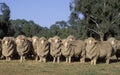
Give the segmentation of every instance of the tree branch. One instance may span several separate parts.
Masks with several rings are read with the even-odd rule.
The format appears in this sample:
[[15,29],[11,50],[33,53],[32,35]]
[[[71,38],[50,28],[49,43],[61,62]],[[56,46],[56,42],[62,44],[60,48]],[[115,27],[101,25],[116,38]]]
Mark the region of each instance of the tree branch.
[[119,12],[117,18],[116,18],[110,23],[112,24],[118,20],[119,20],[120,16],[120,14]]
[[87,29],[92,31],[98,34],[99,35],[101,34],[95,30],[91,29],[92,28],[87,28]]
[[106,3],[105,0],[104,1],[103,13],[105,12]]
[[97,28],[99,28],[99,24],[93,19],[92,20],[93,16],[91,15],[92,18],[89,18],[96,24]]

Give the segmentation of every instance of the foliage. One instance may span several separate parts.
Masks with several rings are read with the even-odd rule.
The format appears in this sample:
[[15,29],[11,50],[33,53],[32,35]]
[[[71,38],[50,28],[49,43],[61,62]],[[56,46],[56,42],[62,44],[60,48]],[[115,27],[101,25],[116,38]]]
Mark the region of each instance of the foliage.
[[24,35],[28,36],[26,37],[39,36],[41,34],[42,28],[43,27],[41,27],[33,22],[34,21],[27,21],[23,19],[23,20],[18,19],[16,20],[11,20],[11,27],[14,31],[14,32],[13,36],[17,36],[21,34]]
[[10,10],[8,6],[4,3],[0,3],[0,8],[1,6],[0,11],[2,14],[1,16],[0,14],[0,38],[2,38],[4,36],[9,35],[9,31],[8,33],[9,29],[9,27],[10,21],[9,23],[10,14]]
[[[5,36],[15,36],[15,37],[21,34],[25,35],[28,37],[37,36],[41,37],[43,36],[47,38],[52,37],[56,35],[59,36],[64,39],[65,38],[70,35],[72,35],[76,37],[78,39],[84,39],[90,36],[100,40],[105,40],[109,37],[111,36],[115,37],[119,39],[120,37],[120,6],[120,1],[118,0],[72,0],[70,4],[70,9],[71,13],[68,21],[60,20],[62,21],[57,21],[48,28],[47,27],[43,27],[33,22],[35,21],[29,21],[22,19],[10,20],[10,10],[8,6],[4,3],[0,3],[0,7],[2,14],[1,16],[0,14],[0,38],[4,37]],[[81,16],[81,15],[83,15],[82,19]]]
[[[105,34],[112,34],[110,35],[115,36],[115,33],[120,34],[118,33],[120,33],[119,29],[116,29],[119,27],[120,23],[119,24],[120,18],[120,1],[118,0],[73,0],[70,6],[72,12],[74,12],[78,14],[82,14],[81,13],[83,14],[85,18],[82,20],[85,20],[84,23],[88,29],[88,31],[89,33],[90,31],[89,36],[92,35],[93,37],[94,33],[96,36],[96,33],[101,36],[100,37],[100,38],[104,38],[105,40]],[[114,33],[110,33],[112,30]]]

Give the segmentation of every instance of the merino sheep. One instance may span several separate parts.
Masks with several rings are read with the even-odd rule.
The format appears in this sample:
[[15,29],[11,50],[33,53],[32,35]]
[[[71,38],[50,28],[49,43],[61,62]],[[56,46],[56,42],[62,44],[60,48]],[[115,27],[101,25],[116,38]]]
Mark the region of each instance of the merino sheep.
[[31,47],[30,48],[30,43],[26,36],[22,35],[18,35],[20,36],[17,36],[16,41],[17,47],[17,51],[20,56],[20,62],[23,62],[24,61],[26,56],[27,56],[29,52]]
[[16,46],[15,41],[13,37],[4,37],[2,40],[2,55],[6,57],[6,60],[11,60],[11,57],[16,49]]
[[60,62],[61,50],[61,44],[62,46],[60,37],[56,36],[52,37],[54,38],[49,38],[49,40],[48,40],[50,43],[50,53],[53,58],[53,63],[55,63],[57,57],[57,62],[59,63]]
[[106,64],[109,64],[111,56],[112,56],[113,49],[111,45],[108,41],[96,41],[94,38],[90,37],[89,38],[85,40],[86,46],[86,56],[91,59],[91,64],[92,64],[96,65],[97,59],[100,58],[106,58]]
[[37,57],[38,55],[40,59],[39,62],[43,62],[42,61],[45,63],[46,62],[46,58],[48,54],[49,50],[49,44],[46,38],[45,37],[41,37],[38,41],[37,48],[37,52],[36,50],[37,54]]

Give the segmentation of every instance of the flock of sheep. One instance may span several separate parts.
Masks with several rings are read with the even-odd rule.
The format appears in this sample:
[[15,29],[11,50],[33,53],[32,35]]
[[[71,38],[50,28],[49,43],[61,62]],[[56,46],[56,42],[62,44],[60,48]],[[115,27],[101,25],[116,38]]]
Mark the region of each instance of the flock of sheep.
[[31,38],[29,38],[23,35],[20,35],[15,38],[13,37],[4,37],[4,38],[0,40],[0,48],[1,56],[3,56],[7,59],[5,60],[11,60],[11,56],[12,58],[15,53],[17,53],[18,54],[20,58],[20,62],[22,62],[26,59],[28,55],[34,56],[36,61],[42,62],[46,62],[47,61],[46,57],[49,55],[53,57],[53,59],[52,59],[54,63],[57,62],[59,63],[60,61],[61,56],[64,56],[66,58],[66,62],[71,63],[71,59],[73,56],[76,57],[80,57],[80,62],[83,63],[85,62],[85,58],[89,58],[91,60],[91,64],[96,65],[98,58],[102,58],[106,59],[106,64],[109,64],[110,60],[110,59],[114,54],[115,56],[116,54],[117,60],[120,55],[120,50],[119,52],[120,47],[120,43],[119,41],[112,37],[110,38],[106,41],[98,41],[91,37],[88,38],[83,41],[84,40],[76,40],[74,36],[71,35],[66,38],[67,39],[62,39],[58,36],[50,37],[52,38],[47,39],[44,37],[38,38],[40,37],[34,36]]

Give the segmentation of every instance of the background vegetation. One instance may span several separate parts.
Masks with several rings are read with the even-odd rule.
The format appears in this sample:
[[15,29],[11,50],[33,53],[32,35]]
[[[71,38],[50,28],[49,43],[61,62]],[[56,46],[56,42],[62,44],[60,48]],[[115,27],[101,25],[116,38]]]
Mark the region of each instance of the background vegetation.
[[[120,39],[120,4],[120,0],[71,0],[70,6],[71,15],[70,13],[69,20],[67,21],[57,21],[56,23],[52,24],[50,28],[44,27],[35,23],[33,22],[35,21],[28,21],[24,19],[18,19],[14,20],[10,19],[10,9],[8,5],[4,3],[0,3],[1,7],[0,11],[2,12],[2,15],[0,15],[0,38],[2,38],[5,36],[15,36],[15,37],[21,34],[25,35],[29,37],[35,36],[39,36],[39,37],[43,36],[47,38],[57,35],[61,37],[61,38],[65,38],[69,35],[73,35],[77,38],[80,39],[84,39],[91,36],[99,40],[105,40],[110,37],[114,37],[118,39]],[[81,19],[80,17],[81,13],[84,17]]]

